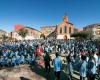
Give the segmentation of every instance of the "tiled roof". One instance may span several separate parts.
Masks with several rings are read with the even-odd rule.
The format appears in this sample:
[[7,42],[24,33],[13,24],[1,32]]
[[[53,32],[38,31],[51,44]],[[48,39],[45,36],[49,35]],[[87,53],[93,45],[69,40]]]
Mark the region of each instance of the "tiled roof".
[[47,28],[50,27],[48,28],[53,27],[55,28],[57,26],[43,26],[39,28]]
[[38,30],[31,27],[25,27],[23,28],[27,28],[38,31],[38,32],[42,33],[42,32]]
[[92,28],[100,26],[100,23],[96,23],[94,24],[87,25],[86,27],[83,28]]

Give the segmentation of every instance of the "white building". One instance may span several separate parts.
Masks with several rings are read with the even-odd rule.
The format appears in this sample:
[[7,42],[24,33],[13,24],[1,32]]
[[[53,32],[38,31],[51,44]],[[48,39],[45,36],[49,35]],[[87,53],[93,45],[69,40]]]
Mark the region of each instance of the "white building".
[[94,37],[92,38],[96,39],[100,38],[100,23],[95,23],[97,24],[92,24],[87,26],[83,28],[83,31],[90,31]]
[[[40,35],[43,34],[41,32],[33,28],[28,27],[24,27],[24,30],[25,28],[28,32],[27,37],[26,35],[25,40],[31,40],[36,39],[40,39]],[[12,38],[19,40],[23,40],[23,38],[16,32],[18,31],[13,31],[12,34]]]

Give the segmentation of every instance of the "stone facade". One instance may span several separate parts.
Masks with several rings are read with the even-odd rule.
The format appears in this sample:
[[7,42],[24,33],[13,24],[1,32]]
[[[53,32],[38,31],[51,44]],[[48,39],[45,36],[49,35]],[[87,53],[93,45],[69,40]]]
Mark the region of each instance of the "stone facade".
[[41,30],[40,31],[46,36],[47,36],[53,32],[54,32],[54,31],[56,27],[57,26],[45,26],[41,27]]
[[64,39],[66,35],[67,39],[70,39],[70,35],[74,33],[75,32],[79,32],[80,30],[75,28],[74,25],[75,24],[70,23],[68,19],[68,16],[63,16],[63,21],[58,24],[59,25],[53,26],[45,26],[41,27],[41,30],[39,31],[33,28],[24,26],[24,25],[19,24],[15,25],[15,28],[12,34],[13,34],[13,38],[15,38],[19,40],[22,39],[21,36],[18,35],[17,32],[19,30],[22,28],[23,28],[27,29],[29,33],[28,34],[25,39],[31,39],[29,40],[36,39],[40,39],[40,35],[43,34],[48,38],[49,38]]
[[2,35],[4,35],[8,36],[8,33],[6,31],[2,30],[0,30],[0,41],[2,41]]
[[66,35],[67,39],[70,39],[70,35],[74,33],[74,25],[68,21],[68,16],[64,16],[63,19],[63,21],[57,25],[56,26],[55,30],[53,31],[55,32],[53,32],[46,37],[51,38],[49,37],[54,38],[56,37],[56,39],[64,39]]
[[68,21],[68,17],[66,16],[63,17],[63,22],[61,22],[61,23],[57,25],[57,39],[64,39],[65,34],[66,35],[68,39],[69,37],[70,39],[70,34],[74,33],[74,25]]
[[24,28],[28,30],[28,36],[27,34],[26,39],[40,39],[40,35],[42,34],[40,31],[33,28],[27,27]]
[[3,30],[0,30],[0,37],[2,37],[2,35],[7,35],[7,32]]
[[76,28],[74,28],[74,33],[81,32],[83,30]]
[[40,39],[40,35],[43,34],[41,32],[33,28],[24,26],[20,27],[19,28],[19,24],[17,28],[15,27],[14,31],[12,31],[12,38],[19,40],[23,40],[23,38],[16,32],[19,30],[23,28],[23,29],[27,29],[28,31],[28,33],[26,37],[25,36],[25,40],[31,40],[36,39]]
[[87,26],[83,28],[83,31],[90,31],[94,37],[94,39],[100,38],[100,23],[95,23],[97,24],[92,24]]

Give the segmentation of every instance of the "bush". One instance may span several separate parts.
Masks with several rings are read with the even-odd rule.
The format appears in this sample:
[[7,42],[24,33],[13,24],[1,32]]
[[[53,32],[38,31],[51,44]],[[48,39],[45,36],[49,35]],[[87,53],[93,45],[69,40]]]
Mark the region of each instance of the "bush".
[[71,37],[81,38],[85,39],[92,38],[92,34],[89,32],[79,32],[72,34]]

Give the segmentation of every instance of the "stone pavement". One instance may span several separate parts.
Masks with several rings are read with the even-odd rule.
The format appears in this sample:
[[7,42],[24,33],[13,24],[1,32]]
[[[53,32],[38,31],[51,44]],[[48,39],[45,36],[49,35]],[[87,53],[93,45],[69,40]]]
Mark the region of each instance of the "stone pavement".
[[[29,65],[20,65],[20,67],[16,66],[18,67],[4,69],[0,70],[0,80],[55,80],[54,74],[52,69],[52,72],[51,70],[50,76],[48,76],[45,74],[45,70],[41,67],[38,66],[37,68],[36,66],[32,69],[34,69],[33,72]],[[62,76],[63,76],[62,80],[64,80],[66,76],[65,75],[64,71],[61,72],[63,73]],[[76,76],[75,80],[78,80],[80,78],[78,76],[74,74],[75,78]]]
[[41,76],[40,76],[35,73],[31,71],[28,65],[21,65],[20,67],[10,68],[5,69],[1,70],[0,71],[0,80],[45,80],[45,78],[44,78]]
[[[4,69],[0,70],[0,80],[55,80],[55,79],[54,75],[53,70],[51,72],[49,76],[48,76],[45,74],[45,70],[43,68],[38,66],[36,69],[36,67],[32,68],[35,70],[32,71],[29,65],[20,65],[20,67],[16,66],[18,67]],[[64,76],[62,73],[63,78],[61,79],[64,80],[66,76],[65,77],[65,73]],[[77,80],[76,78],[75,80]]]
[[[0,80],[55,80],[54,71],[53,73],[53,69],[52,67],[51,71],[49,75],[46,75],[44,67],[37,64],[32,66],[25,64],[23,65],[17,66],[13,68],[8,68],[0,70]],[[79,80],[79,72],[75,71],[74,70],[73,79],[74,80]],[[61,72],[61,80],[67,80],[67,76],[64,70]]]

